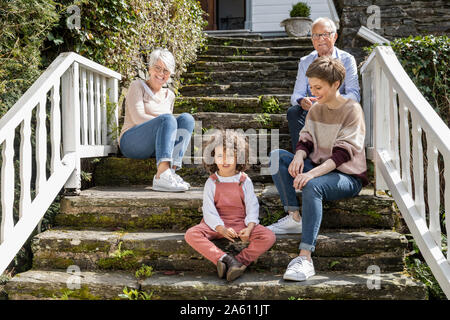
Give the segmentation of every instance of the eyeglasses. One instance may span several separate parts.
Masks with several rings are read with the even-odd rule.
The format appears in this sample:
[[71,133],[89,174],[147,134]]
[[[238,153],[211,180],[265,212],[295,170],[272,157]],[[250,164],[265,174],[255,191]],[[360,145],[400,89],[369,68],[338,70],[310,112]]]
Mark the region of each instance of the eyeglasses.
[[159,73],[164,72],[162,73],[166,76],[170,75],[170,71],[157,65],[153,66],[153,67],[157,73]]
[[325,32],[327,33],[317,34],[312,34],[312,38],[313,40],[317,40],[321,38],[319,37],[323,37],[325,39],[329,39],[334,32]]

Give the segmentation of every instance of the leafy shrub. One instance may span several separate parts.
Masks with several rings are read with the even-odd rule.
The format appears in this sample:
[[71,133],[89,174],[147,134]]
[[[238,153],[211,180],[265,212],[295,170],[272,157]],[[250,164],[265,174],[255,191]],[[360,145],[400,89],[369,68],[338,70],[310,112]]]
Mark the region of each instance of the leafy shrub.
[[40,50],[41,50],[48,31],[54,26],[58,19],[56,8],[52,0],[19,0],[15,1],[0,1],[0,115],[1,118],[6,112],[31,85],[40,76],[41,57]]
[[293,6],[290,12],[290,17],[309,17],[310,15],[310,6],[305,3],[301,2],[296,3],[298,4],[293,5]]
[[114,70],[122,74],[123,78],[122,85],[127,86],[130,81],[138,75],[144,77],[148,69],[146,65],[150,52],[159,47],[165,47],[173,53],[176,61],[176,73],[174,77],[174,86],[178,86],[181,73],[185,71],[188,64],[196,60],[196,51],[205,44],[206,39],[202,31],[207,22],[202,18],[203,12],[199,3],[194,0],[156,0],[152,1],[144,0],[105,0],[100,2],[92,0],[75,0],[73,4],[81,7],[81,27],[70,30],[66,27],[66,20],[69,14],[62,10],[70,4],[65,0],[58,1],[63,13],[60,19],[59,26],[52,30],[50,37],[53,48],[47,52],[52,57],[48,60],[54,59],[55,52],[74,51]]
[[[450,102],[448,82],[450,75],[449,63],[450,59],[450,40],[448,36],[438,36],[428,35],[426,36],[420,36],[396,39],[391,42],[391,46],[396,55],[403,67],[418,89],[441,117],[446,124],[450,127]],[[367,52],[371,52],[375,46],[365,49]]]

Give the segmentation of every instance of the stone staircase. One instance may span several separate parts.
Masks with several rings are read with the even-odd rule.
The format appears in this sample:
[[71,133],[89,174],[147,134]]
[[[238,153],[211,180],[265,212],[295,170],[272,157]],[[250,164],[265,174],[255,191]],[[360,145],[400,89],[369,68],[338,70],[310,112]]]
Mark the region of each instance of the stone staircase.
[[[56,217],[56,227],[37,235],[32,242],[33,268],[14,277],[5,287],[9,299],[118,299],[124,288],[153,292],[153,298],[166,299],[302,299],[427,299],[427,290],[423,284],[414,280],[404,272],[403,259],[408,241],[399,231],[405,228],[391,197],[374,195],[373,187],[364,188],[356,198],[324,203],[324,215],[316,251],[313,256],[317,275],[305,282],[283,281],[282,276],[289,261],[297,255],[301,235],[278,235],[275,245],[250,266],[242,277],[230,283],[216,277],[215,266],[195,252],[184,240],[184,231],[201,221],[202,187],[208,176],[194,151],[189,158],[192,164],[187,164],[178,172],[194,187],[186,193],[153,192],[150,187],[156,170],[154,159],[134,160],[121,157],[104,158],[97,164],[94,174],[95,187],[84,190],[77,196],[66,196],[61,200],[60,213]],[[183,77],[185,85],[181,90],[182,95],[176,102],[175,113],[194,112],[195,119],[202,122],[202,128],[196,127],[191,143],[195,145],[203,129],[216,127],[254,129],[271,150],[272,128],[279,131],[279,148],[291,150],[285,113],[294,83],[299,57],[313,50],[308,39],[215,38],[210,36],[208,49]],[[283,216],[282,205],[270,176],[260,174],[263,164],[252,164],[248,173],[253,181],[260,204],[260,222],[266,226]],[[227,252],[236,253],[244,247],[243,243],[220,240],[216,244]],[[134,272],[144,264],[153,267],[155,274],[145,279],[137,279]],[[73,265],[80,267],[79,289],[68,289],[68,283],[74,282],[74,274],[66,271]],[[368,269],[380,270],[378,275],[368,273]]]

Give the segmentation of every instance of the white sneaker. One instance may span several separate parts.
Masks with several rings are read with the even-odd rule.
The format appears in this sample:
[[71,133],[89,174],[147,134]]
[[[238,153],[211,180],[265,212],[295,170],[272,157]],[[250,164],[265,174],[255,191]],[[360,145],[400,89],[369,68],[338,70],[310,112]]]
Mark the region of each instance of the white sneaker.
[[170,169],[167,169],[161,174],[159,179],[156,178],[156,175],[154,176],[153,181],[152,189],[156,191],[180,192],[182,192],[188,190],[188,187],[184,185],[177,182],[175,178]]
[[309,261],[307,257],[303,256],[298,256],[292,260],[289,264],[285,273],[284,274],[283,279],[287,280],[298,281],[304,281],[311,277],[315,275],[315,272],[313,263]]
[[171,170],[173,175],[174,176],[177,183],[186,185],[189,189],[191,187],[189,183],[183,180],[183,178],[177,174],[176,175],[175,169],[172,168]]
[[269,229],[276,234],[298,234],[302,233],[302,221],[301,219],[299,223],[293,219],[291,215],[287,215],[279,220],[275,223],[267,227]]

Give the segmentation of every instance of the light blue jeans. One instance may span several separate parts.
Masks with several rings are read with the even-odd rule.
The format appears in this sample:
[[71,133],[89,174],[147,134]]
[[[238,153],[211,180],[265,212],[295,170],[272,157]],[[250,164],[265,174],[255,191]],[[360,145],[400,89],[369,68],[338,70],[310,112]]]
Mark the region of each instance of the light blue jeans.
[[[302,196],[302,233],[301,242],[299,248],[313,252],[315,249],[316,242],[322,219],[322,213],[323,209],[322,200],[336,200],[353,197],[359,194],[362,187],[360,179],[344,173],[335,170],[326,174],[311,180],[304,186],[301,192]],[[272,178],[280,195],[285,211],[294,211],[300,209],[299,202],[293,184],[294,179],[287,170],[295,155],[285,150],[277,149],[270,152],[270,165]],[[303,172],[307,172],[315,167],[309,158],[304,159],[304,167]]]
[[194,118],[188,113],[183,113],[176,117],[172,114],[163,114],[157,117],[127,130],[122,136],[120,142],[120,147],[122,154],[126,157],[136,159],[147,159],[152,157],[156,157],[157,165],[162,161],[169,161],[171,166],[177,166],[177,169],[182,166],[182,159],[191,139],[191,136],[194,128],[195,122]]

